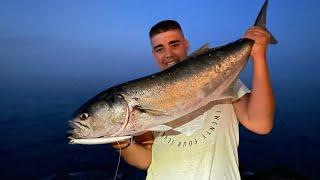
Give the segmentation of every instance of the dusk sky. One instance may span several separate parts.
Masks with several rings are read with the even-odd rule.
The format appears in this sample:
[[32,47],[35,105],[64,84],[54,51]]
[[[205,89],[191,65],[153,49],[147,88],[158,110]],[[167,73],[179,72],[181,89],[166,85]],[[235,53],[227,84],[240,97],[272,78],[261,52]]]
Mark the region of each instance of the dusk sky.
[[[140,0],[0,0],[0,94],[2,115],[0,119],[1,126],[0,137],[0,150],[1,154],[0,158],[3,179],[19,179],[32,176],[28,179],[38,179],[67,170],[96,169],[102,163],[105,168],[109,164],[116,166],[116,161],[110,161],[111,154],[107,154],[104,147],[99,151],[91,151],[88,146],[81,148],[66,144],[67,123],[74,110],[97,93],[111,86],[148,75],[160,71],[153,59],[148,34],[150,28],[159,21],[169,19],[177,20],[181,25],[185,35],[191,44],[190,53],[206,43],[210,43],[210,47],[220,46],[241,38],[245,31],[252,26],[264,0],[164,0],[160,1]],[[279,43],[268,47],[268,62],[276,104],[274,127],[270,135],[257,137],[240,130],[240,164],[254,169],[280,167],[319,177],[318,163],[320,159],[319,113],[320,71],[320,0],[297,1],[279,0],[270,0],[267,19],[267,26]],[[241,78],[249,88],[252,76],[251,60],[242,73]]]
[[[252,25],[260,8],[264,1],[260,0],[240,1],[236,0],[214,1],[210,0],[188,1],[177,0],[173,1],[106,1],[44,1],[38,0],[22,1],[0,0],[0,53],[1,67],[0,76],[4,81],[23,78],[70,77],[82,78],[86,77],[114,78],[124,81],[143,76],[158,71],[158,67],[153,60],[148,37],[149,28],[160,20],[169,19],[174,19],[180,22],[185,34],[191,44],[191,52],[207,42],[213,47],[228,43],[242,36],[246,29]],[[311,71],[316,70],[319,64],[320,45],[318,37],[320,23],[319,0],[301,1],[271,0],[269,4],[268,17],[268,27],[280,43],[269,48],[269,63],[272,76],[279,78],[285,74],[309,73],[308,79],[318,71]]]

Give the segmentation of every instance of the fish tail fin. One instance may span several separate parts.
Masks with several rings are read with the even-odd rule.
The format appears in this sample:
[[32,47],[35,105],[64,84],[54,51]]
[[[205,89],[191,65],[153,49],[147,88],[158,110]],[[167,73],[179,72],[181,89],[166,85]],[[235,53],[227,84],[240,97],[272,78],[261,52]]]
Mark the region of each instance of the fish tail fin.
[[258,26],[263,28],[268,32],[270,33],[270,44],[277,44],[277,40],[275,38],[271,33],[266,27],[266,19],[268,3],[268,0],[265,0],[265,1],[258,15],[254,24],[254,26]]

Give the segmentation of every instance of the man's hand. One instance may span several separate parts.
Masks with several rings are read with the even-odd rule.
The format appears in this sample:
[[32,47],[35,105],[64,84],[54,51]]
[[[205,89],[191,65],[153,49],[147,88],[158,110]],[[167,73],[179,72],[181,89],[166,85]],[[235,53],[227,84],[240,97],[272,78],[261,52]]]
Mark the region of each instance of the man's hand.
[[143,134],[138,136],[135,136],[131,139],[125,140],[120,142],[116,142],[112,143],[112,147],[119,151],[121,150],[121,155],[127,163],[140,169],[146,170],[150,165],[152,157],[152,146],[154,138],[152,132],[147,132]]
[[112,147],[116,149],[117,150],[123,150],[129,147],[131,143],[131,139],[128,139],[120,142],[116,142],[112,143]]
[[270,34],[262,28],[260,27],[255,26],[250,28],[245,32],[244,37],[245,38],[251,39],[255,41],[255,42],[252,48],[251,55],[251,56],[254,62],[255,59],[265,59],[267,48],[270,41]]

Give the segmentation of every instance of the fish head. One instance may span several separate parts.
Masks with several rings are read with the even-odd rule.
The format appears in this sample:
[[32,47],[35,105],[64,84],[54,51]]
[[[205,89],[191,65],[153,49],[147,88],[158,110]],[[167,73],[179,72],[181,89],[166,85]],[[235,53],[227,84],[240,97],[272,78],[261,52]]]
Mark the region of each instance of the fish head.
[[108,137],[120,131],[124,128],[128,121],[129,113],[128,105],[125,99],[122,95],[113,94],[111,95],[104,95],[98,96],[90,100],[82,105],[75,113],[70,123],[71,131],[69,131],[71,138],[81,139],[88,138]]

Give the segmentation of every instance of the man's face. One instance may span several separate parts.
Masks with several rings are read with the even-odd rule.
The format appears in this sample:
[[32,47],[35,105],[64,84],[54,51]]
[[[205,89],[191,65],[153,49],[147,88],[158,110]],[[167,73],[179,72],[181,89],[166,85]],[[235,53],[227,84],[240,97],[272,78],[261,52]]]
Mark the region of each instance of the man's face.
[[161,69],[165,69],[183,60],[187,57],[187,52],[189,48],[189,44],[187,40],[183,37],[183,35],[180,30],[170,30],[165,32],[164,32],[154,35],[151,39],[152,51],[153,55]]

